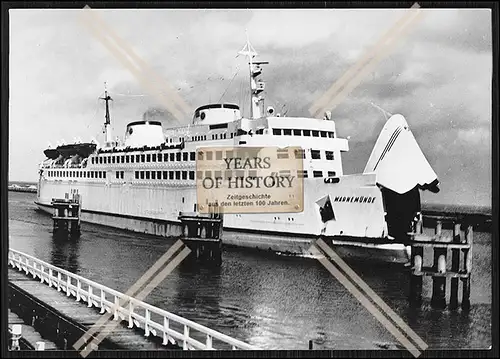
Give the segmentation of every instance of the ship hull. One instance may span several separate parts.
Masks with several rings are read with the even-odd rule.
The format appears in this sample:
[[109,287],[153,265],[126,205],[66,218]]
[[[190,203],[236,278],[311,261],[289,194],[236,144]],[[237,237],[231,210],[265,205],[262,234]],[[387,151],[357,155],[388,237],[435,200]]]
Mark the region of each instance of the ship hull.
[[[223,246],[244,248],[274,252],[282,255],[299,256],[317,258],[317,251],[310,251],[312,243],[320,236],[306,234],[302,234],[264,230],[224,227],[223,240]],[[174,221],[101,212],[89,210],[82,210],[81,217],[82,222],[97,224],[161,237],[178,237],[182,235],[182,229],[179,221]],[[404,245],[396,243],[388,243],[378,244],[374,241],[370,242],[366,238],[357,240],[352,238],[348,241],[326,236],[324,240],[334,249],[337,254],[344,258],[374,262],[407,263],[409,254],[408,250]],[[52,214],[53,210],[51,205],[35,201],[41,211]]]

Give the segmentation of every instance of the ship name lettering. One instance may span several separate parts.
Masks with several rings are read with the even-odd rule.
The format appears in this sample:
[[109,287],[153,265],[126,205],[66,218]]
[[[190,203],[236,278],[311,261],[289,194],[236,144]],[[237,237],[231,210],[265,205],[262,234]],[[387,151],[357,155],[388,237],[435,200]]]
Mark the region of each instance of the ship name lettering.
[[376,197],[356,196],[337,196],[334,198],[334,202],[340,202],[359,203],[374,203]]

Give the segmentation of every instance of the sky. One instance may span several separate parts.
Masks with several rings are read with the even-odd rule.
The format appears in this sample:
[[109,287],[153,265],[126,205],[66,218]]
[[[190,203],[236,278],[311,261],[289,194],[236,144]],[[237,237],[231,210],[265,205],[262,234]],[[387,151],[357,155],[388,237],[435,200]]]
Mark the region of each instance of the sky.
[[[181,122],[188,124],[196,107],[218,101],[238,103],[248,113],[248,70],[244,57],[235,57],[245,44],[247,33],[261,60],[269,61],[260,77],[266,82],[265,103],[290,116],[310,117],[309,107],[374,45],[405,13],[405,9],[175,10],[95,10],[106,25],[130,46],[161,80],[180,96],[191,110]],[[491,15],[489,9],[424,9],[421,18],[397,44],[332,113],[339,137],[349,137],[349,152],[343,154],[344,174],[361,173],[385,121],[384,115],[371,102],[391,113],[404,115],[423,152],[439,178],[441,191],[437,194],[422,192],[422,200],[429,203],[491,205],[492,62]],[[42,150],[63,140],[70,143],[76,136],[84,141],[103,141],[104,103],[98,99],[103,95],[105,81],[112,97],[111,116],[113,134],[123,138],[126,124],[142,118],[145,113],[161,121],[165,127],[177,124],[172,115],[97,38],[81,21],[82,10],[10,10],[9,99],[9,181],[37,181],[39,163],[45,158]]]

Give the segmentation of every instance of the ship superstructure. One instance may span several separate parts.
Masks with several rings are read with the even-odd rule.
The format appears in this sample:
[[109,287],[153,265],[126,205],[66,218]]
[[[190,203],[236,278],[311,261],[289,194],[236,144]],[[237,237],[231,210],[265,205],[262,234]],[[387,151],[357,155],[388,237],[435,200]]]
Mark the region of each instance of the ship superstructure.
[[[181,235],[179,213],[197,211],[196,178],[202,174],[196,172],[196,151],[198,147],[221,147],[212,154],[217,158],[228,155],[225,148],[243,146],[298,146],[302,148],[303,170],[295,175],[304,179],[304,211],[300,213],[260,214],[224,214],[224,241],[229,244],[297,254],[308,254],[311,240],[320,235],[340,238],[340,243],[355,243],[355,248],[372,249],[387,249],[391,239],[388,231],[383,194],[377,181],[376,170],[357,175],[343,176],[341,153],[349,150],[347,140],[338,136],[331,114],[327,112],[322,119],[282,116],[271,107],[265,108],[262,94],[265,88],[260,76],[267,62],[255,60],[256,53],[249,41],[240,53],[248,58],[251,96],[250,117],[243,117],[239,105],[231,103],[214,103],[197,107],[189,125],[163,129],[162,123],[145,118],[127,124],[123,142],[112,141],[108,103],[111,99],[106,89],[103,99],[106,103],[105,126],[105,142],[101,147],[94,142],[65,144],[45,151],[47,158],[40,166],[39,188],[36,202],[41,209],[50,210],[51,199],[80,194],[82,209],[82,220],[163,236]],[[358,238],[384,238],[382,246],[359,245]],[[404,246],[395,244],[392,248],[403,256]]]

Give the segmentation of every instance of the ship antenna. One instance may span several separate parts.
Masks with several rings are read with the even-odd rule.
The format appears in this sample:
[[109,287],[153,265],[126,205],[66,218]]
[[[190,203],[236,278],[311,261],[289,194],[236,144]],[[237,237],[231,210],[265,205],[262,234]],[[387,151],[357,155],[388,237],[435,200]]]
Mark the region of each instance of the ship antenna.
[[246,34],[247,40],[242,50],[237,53],[248,57],[249,64],[250,84],[251,99],[250,114],[250,119],[260,118],[263,112],[263,99],[259,94],[264,90],[265,84],[261,80],[257,81],[257,77],[261,74],[262,70],[260,65],[264,64],[268,64],[268,62],[258,61],[253,61],[253,58],[258,55],[258,54],[250,43],[248,33],[246,29]]
[[105,139],[106,145],[110,145],[112,141],[110,121],[109,102],[109,101],[113,99],[108,95],[107,89],[106,82],[104,82],[105,92],[105,96],[100,98],[100,99],[105,100],[106,104],[105,121]]

